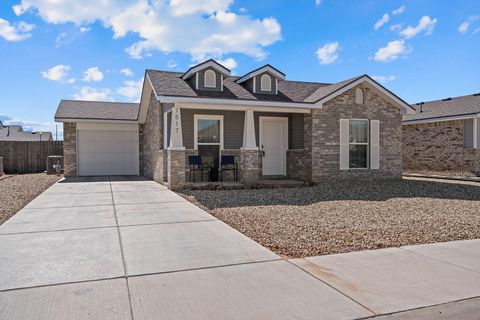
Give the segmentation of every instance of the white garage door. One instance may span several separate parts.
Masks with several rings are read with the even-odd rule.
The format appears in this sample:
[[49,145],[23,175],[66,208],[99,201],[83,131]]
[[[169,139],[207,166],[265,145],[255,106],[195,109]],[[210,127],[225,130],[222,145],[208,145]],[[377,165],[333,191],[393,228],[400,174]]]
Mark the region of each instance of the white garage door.
[[139,175],[138,130],[77,130],[79,176],[120,175]]

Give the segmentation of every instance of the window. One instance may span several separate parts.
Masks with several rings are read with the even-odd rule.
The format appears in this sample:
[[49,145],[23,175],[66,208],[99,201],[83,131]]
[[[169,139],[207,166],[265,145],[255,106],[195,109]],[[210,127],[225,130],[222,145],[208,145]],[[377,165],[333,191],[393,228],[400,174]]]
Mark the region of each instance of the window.
[[194,129],[195,149],[197,149],[199,154],[202,158],[203,162],[214,166],[218,166],[219,160],[220,150],[223,149],[223,116],[219,115],[194,115]]
[[368,168],[369,131],[369,120],[349,120],[349,168]]
[[271,91],[271,77],[267,74],[265,74],[261,76],[261,91]]
[[216,86],[216,75],[214,71],[212,70],[206,70],[204,74],[204,87],[211,88],[215,88]]
[[358,104],[363,104],[364,102],[364,93],[362,89],[358,88],[357,88],[355,92],[355,103]]

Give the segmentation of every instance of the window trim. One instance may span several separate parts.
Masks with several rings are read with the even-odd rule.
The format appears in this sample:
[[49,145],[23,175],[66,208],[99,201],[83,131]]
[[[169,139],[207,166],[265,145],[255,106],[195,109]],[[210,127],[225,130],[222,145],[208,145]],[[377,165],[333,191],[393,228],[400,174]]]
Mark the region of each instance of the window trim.
[[[370,165],[370,145],[371,141],[370,136],[370,121],[369,119],[349,118],[349,123],[348,150],[348,155],[349,159],[348,170],[369,170],[371,166]],[[353,145],[365,145],[367,146],[366,155],[366,167],[358,168],[352,168],[350,165],[350,146]],[[368,126],[367,127],[367,142],[360,142],[362,143],[354,142],[350,142],[350,123],[352,120],[355,121],[366,121]]]
[[[204,72],[204,87],[207,88],[216,88],[216,75],[215,71],[209,69]],[[207,73],[213,73],[213,86],[208,84],[207,81]]]
[[[260,90],[262,91],[271,92],[272,90],[272,78],[269,74],[265,73],[260,78]],[[267,79],[268,76],[268,89],[265,88],[266,83],[264,83],[264,79]]]
[[[214,115],[198,114],[194,114],[194,149],[198,151],[198,145],[219,145],[220,147],[220,151],[224,150],[224,116],[222,115]],[[220,142],[218,143],[198,143],[198,120],[219,120],[220,122]]]

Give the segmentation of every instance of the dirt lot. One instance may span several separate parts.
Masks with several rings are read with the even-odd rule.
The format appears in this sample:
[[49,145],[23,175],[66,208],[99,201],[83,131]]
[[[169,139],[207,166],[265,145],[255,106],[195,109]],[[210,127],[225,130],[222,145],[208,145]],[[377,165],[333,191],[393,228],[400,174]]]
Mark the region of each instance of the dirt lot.
[[43,173],[39,173],[37,174],[28,174],[14,175],[9,177],[5,176],[0,177],[0,225],[7,220],[32,200],[58,180],[60,177],[53,175],[47,175]]
[[302,257],[405,245],[448,241],[464,239],[480,238],[480,183],[413,178],[405,178],[400,181],[361,181],[326,183],[312,187],[281,189],[213,191],[205,190],[183,191],[181,195],[203,207],[213,215],[279,254],[289,257]]

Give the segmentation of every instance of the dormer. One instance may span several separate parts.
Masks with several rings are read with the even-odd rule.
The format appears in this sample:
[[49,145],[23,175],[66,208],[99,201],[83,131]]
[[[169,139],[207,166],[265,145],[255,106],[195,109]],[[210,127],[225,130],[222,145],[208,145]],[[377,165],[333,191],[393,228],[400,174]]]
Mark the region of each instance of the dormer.
[[192,67],[186,72],[182,75],[182,79],[190,82],[193,87],[197,90],[216,91],[223,91],[223,84],[224,78],[230,76],[230,70],[214,60],[212,59],[201,63]]
[[272,66],[268,64],[250,72],[236,80],[235,82],[239,84],[243,84],[250,92],[258,94],[278,94],[278,82],[285,79],[285,74],[280,71]]

